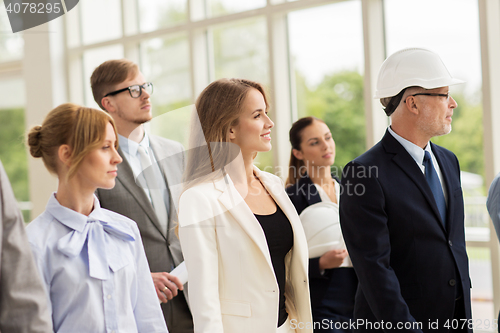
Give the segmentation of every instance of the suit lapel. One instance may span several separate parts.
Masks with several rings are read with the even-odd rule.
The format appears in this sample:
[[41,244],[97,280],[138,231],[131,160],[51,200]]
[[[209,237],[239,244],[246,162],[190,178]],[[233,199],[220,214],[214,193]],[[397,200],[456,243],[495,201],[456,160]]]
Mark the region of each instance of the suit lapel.
[[[263,230],[255,216],[236,189],[230,177],[226,175],[223,179],[214,183],[215,188],[223,193],[218,197],[219,201],[228,211],[257,246],[265,257],[270,269],[274,270],[271,259],[268,244]],[[294,261],[299,262],[307,262],[307,245],[305,242],[305,237],[300,220],[293,205],[287,195],[282,184],[269,179],[268,175],[260,171],[258,168],[254,167],[255,174],[262,182],[268,192],[287,217],[292,227],[294,236]],[[304,275],[307,268],[302,267]]]
[[255,216],[237,190],[229,176],[226,174],[222,180],[214,182],[215,188],[223,192],[218,199],[221,204],[222,204],[238,223],[260,250],[264,256],[270,268],[273,269],[273,267],[266,238],[263,230]]
[[441,221],[441,217],[438,208],[431,190],[427,183],[424,175],[412,157],[400,143],[387,131],[382,141],[385,148],[388,153],[395,154],[392,160],[397,164],[407,176],[412,180],[422,193],[429,204],[436,218],[439,222],[441,228],[445,233],[444,225]]
[[121,149],[118,147],[118,152],[124,161],[118,165],[117,178],[133,197],[149,218],[153,223],[154,225],[163,236],[165,236],[160,225],[156,215],[151,204],[144,191],[144,189],[137,185],[135,181],[133,172],[128,162]]

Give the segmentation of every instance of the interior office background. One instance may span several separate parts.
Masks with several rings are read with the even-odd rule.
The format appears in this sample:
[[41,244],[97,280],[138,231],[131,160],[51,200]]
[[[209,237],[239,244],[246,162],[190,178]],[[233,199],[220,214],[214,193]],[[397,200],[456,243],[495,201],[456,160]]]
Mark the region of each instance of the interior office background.
[[256,163],[260,168],[286,177],[290,149],[288,131],[293,121],[303,116],[313,115],[326,120],[338,147],[334,172],[340,173],[343,165],[365,151],[381,138],[388,124],[380,103],[372,98],[379,67],[386,56],[404,47],[417,46],[429,48],[438,52],[453,75],[468,82],[450,89],[459,106],[454,113],[452,134],[432,140],[456,152],[461,164],[466,207],[466,234],[473,288],[473,313],[477,331],[492,331],[491,324],[500,306],[500,272],[498,242],[485,208],[485,198],[490,182],[500,169],[500,131],[495,131],[500,122],[500,78],[500,0],[156,0],[82,0],[74,9],[54,21],[16,34],[12,34],[3,0],[0,9],[0,157],[9,176],[26,221],[30,221],[44,210],[48,197],[57,185],[55,178],[47,173],[41,161],[30,158],[23,140],[28,128],[41,122],[48,111],[61,103],[70,102],[98,108],[91,94],[89,79],[94,68],[105,60],[125,57],[138,63],[147,80],[155,83],[152,98],[154,118],[147,128],[153,133],[180,141],[186,146],[190,111],[197,96],[208,83],[222,77],[248,78],[264,84],[270,97],[271,117],[275,122],[272,151],[258,156]]

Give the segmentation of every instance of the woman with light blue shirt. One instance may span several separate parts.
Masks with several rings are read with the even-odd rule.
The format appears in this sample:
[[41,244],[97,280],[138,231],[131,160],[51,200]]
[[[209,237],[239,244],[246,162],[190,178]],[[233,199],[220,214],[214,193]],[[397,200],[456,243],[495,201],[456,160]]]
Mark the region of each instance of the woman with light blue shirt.
[[70,104],[63,104],[48,113],[42,125],[33,127],[29,132],[28,139],[31,156],[41,158],[49,171],[57,176],[59,181],[57,192],[52,194],[44,212],[29,224],[26,230],[30,244],[50,301],[54,331],[75,333],[82,332],[102,333],[121,332],[137,333],[168,332],[156,295],[138,228],[135,222],[123,216],[100,207],[98,199],[93,195],[97,188],[114,188],[118,165],[122,160],[117,151],[117,133],[112,119],[106,112]]

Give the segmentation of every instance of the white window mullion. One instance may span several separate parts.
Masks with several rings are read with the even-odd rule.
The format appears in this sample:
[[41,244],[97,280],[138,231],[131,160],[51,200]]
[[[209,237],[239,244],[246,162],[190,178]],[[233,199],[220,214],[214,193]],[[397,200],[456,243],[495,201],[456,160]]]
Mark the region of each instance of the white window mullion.
[[288,140],[288,132],[292,124],[291,106],[289,53],[288,40],[287,13],[282,13],[276,14],[268,13],[267,17],[269,60],[270,82],[270,94],[272,105],[272,117],[275,124],[273,131],[273,145],[274,165],[277,175],[283,178],[287,176],[288,163],[291,146]]
[[363,33],[364,45],[364,61],[365,65],[364,82],[364,97],[365,111],[366,133],[366,148],[368,149],[378,142],[382,138],[389,123],[388,118],[384,112],[379,100],[373,98],[375,92],[378,73],[380,67],[385,58],[385,45],[384,18],[383,0],[362,0]]

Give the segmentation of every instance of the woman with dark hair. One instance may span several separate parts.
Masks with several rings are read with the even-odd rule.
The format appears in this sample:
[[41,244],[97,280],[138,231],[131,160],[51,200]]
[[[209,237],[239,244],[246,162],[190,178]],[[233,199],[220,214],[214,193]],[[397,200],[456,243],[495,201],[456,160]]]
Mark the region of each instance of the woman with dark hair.
[[167,330],[153,284],[138,228],[135,222],[114,212],[101,208],[94,194],[97,188],[114,188],[118,165],[122,160],[117,151],[117,134],[113,120],[106,112],[71,104],[63,104],[49,112],[41,126],[34,126],[27,135],[31,156],[41,158],[49,171],[58,176],[58,189],[50,197],[45,211],[28,225],[26,232],[49,299],[54,332],[93,332],[97,333],[120,332],[159,332],[166,333]]
[[221,79],[212,83],[201,93],[196,102],[195,130],[191,135],[190,147],[199,147],[189,151],[185,181],[186,185],[179,204],[179,235],[189,276],[189,297],[196,333],[269,333],[312,332],[309,294],[307,280],[307,246],[300,220],[278,177],[261,171],[252,164],[256,154],[271,150],[271,129],[274,125],[268,116],[268,105],[265,93],[261,85],[252,81],[239,79]]
[[335,159],[335,144],[328,126],[318,118],[312,117],[305,117],[295,122],[289,132],[292,147],[286,191],[301,217],[308,238],[309,254],[309,270],[311,301],[315,332],[351,332],[349,322],[353,319],[354,299],[358,281],[346,250],[341,233],[339,221],[338,202],[340,195],[340,186],[339,181],[330,171]]

